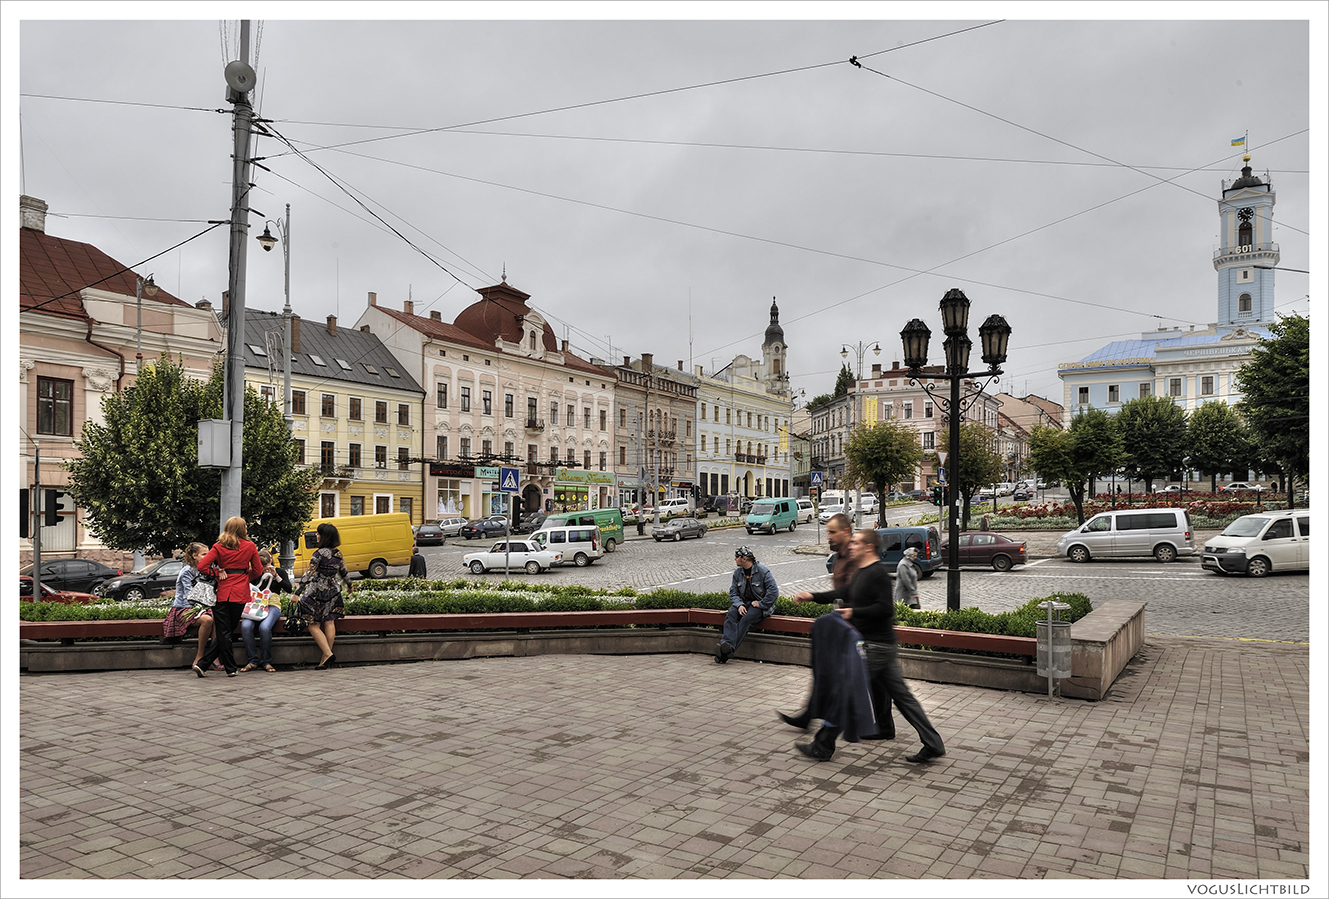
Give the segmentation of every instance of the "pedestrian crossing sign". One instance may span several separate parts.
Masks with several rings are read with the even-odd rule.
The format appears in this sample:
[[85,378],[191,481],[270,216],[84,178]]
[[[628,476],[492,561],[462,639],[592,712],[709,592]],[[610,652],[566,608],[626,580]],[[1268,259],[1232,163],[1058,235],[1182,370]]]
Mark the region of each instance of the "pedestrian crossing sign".
[[518,478],[519,474],[518,469],[504,467],[500,469],[500,492],[517,492],[518,488]]
[[823,483],[823,473],[819,471],[813,471],[811,474],[811,479],[810,484],[813,486],[820,487]]

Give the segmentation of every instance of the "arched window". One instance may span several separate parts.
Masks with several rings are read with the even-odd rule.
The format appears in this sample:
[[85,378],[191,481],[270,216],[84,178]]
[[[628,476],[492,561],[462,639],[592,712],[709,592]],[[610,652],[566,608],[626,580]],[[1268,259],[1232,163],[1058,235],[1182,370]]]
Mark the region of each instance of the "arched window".
[[1248,293],[1244,293],[1240,295],[1238,302],[1238,312],[1248,313],[1252,311],[1252,296]]
[[1239,224],[1238,239],[1238,244],[1244,246],[1248,246],[1253,243],[1252,236],[1252,225],[1250,221],[1244,221]]
[[536,345],[537,337],[536,333],[533,329],[529,334],[530,348],[531,352],[535,352],[537,348],[537,343]]

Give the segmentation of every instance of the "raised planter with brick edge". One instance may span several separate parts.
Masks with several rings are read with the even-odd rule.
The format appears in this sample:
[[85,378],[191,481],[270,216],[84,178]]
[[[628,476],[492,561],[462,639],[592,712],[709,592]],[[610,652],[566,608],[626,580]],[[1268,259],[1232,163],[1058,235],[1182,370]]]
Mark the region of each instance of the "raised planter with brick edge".
[[[699,609],[568,612],[521,612],[492,614],[347,616],[339,621],[336,649],[340,663],[354,664],[550,654],[590,654],[713,653],[724,611]],[[162,622],[156,618],[115,621],[20,622],[20,668],[31,673],[143,668],[186,668],[197,647],[193,637],[173,646],[134,640],[77,643],[78,639],[160,636]],[[902,643],[1018,654],[1025,660],[998,659],[921,650],[901,650],[901,663],[907,678],[1029,692],[1045,692],[1047,683],[1034,670],[1035,639],[902,627],[896,633]],[[1099,609],[1072,625],[1073,677],[1063,683],[1063,695],[1098,700],[1138,647],[1143,634],[1143,604],[1115,603],[1124,606],[1138,606],[1138,627],[1116,625],[1121,609],[1093,623]],[[749,635],[734,658],[774,663],[808,665],[808,636],[814,619],[772,615]],[[319,652],[308,635],[274,637],[273,660],[279,666],[314,665]],[[1076,632],[1084,623],[1091,623],[1083,641]],[[1097,634],[1106,634],[1110,645],[1099,647]]]

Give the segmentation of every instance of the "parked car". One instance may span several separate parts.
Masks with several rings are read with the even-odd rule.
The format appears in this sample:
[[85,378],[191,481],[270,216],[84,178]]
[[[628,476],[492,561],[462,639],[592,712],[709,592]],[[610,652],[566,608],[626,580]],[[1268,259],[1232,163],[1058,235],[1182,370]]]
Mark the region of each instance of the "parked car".
[[96,592],[106,598],[136,602],[149,598],[154,598],[169,590],[174,591],[177,578],[184,564],[181,560],[165,559],[151,565],[140,571],[116,577],[102,584]]
[[[1007,571],[1014,565],[1027,563],[1026,543],[1013,541],[999,533],[987,531],[974,531],[959,535],[959,561],[961,565],[974,564],[987,564],[997,571]],[[941,543],[940,552],[942,560],[949,561],[949,541]]]
[[926,501],[930,499],[930,493],[927,491],[919,489],[907,491],[902,495],[908,498],[917,501]]
[[940,554],[940,536],[937,526],[902,526],[878,528],[880,544],[880,557],[890,571],[894,572],[903,556],[904,549],[914,548],[919,551],[914,563],[920,568],[920,577],[924,579],[930,578],[935,571],[943,566],[943,558]]
[[1011,494],[1013,501],[1027,501],[1033,498],[1033,490],[1027,487],[1017,487]]
[[659,528],[654,530],[652,535],[657,543],[667,539],[678,541],[690,537],[695,537],[699,538],[705,535],[707,531],[706,525],[695,518],[689,517],[677,517],[664,524]]
[[971,505],[993,503],[995,498],[991,490],[983,490],[973,495],[970,500]]
[[1220,485],[1219,490],[1224,493],[1256,492],[1263,492],[1266,488],[1257,483],[1253,484],[1246,482],[1234,482],[1224,485]]
[[844,503],[829,503],[821,506],[818,516],[819,521],[824,525],[833,515],[846,512]]
[[467,519],[460,516],[451,516],[439,520],[437,524],[445,536],[458,536],[462,527],[467,523]]
[[502,535],[506,533],[509,527],[509,522],[506,516],[497,515],[469,521],[460,529],[459,536],[469,540],[497,535]]
[[1183,491],[1180,485],[1163,485],[1155,488],[1154,493],[1159,494],[1179,494]]
[[1095,557],[1123,557],[1152,555],[1160,562],[1172,562],[1180,555],[1193,555],[1195,551],[1191,521],[1187,510],[1179,508],[1102,512],[1092,517],[1082,526],[1063,535],[1057,543],[1057,552],[1078,563],[1086,562]]
[[858,510],[867,515],[876,515],[880,510],[880,502],[877,496],[871,493],[863,493],[858,499]]
[[562,553],[541,548],[535,541],[518,540],[498,541],[487,551],[468,553],[463,556],[463,567],[468,568],[475,574],[482,574],[491,569],[503,569],[506,565],[512,569],[523,570],[530,574],[537,574],[562,562]]
[[443,544],[445,537],[443,529],[438,524],[425,524],[418,526],[415,530],[415,542],[417,546],[435,545],[434,546]]
[[[56,590],[43,581],[41,586],[42,590],[42,600],[67,604],[87,604],[93,602],[98,598],[94,595],[84,592],[64,590]],[[33,582],[31,576],[25,575],[20,575],[20,599],[32,600],[33,590]]]
[[683,515],[690,515],[692,511],[692,505],[690,499],[683,497],[675,497],[662,500],[659,505],[659,510],[661,519]]
[[1011,482],[1001,482],[995,486],[995,492],[997,496],[1004,496],[1009,495],[1014,491],[1015,485]]
[[[93,560],[73,558],[75,559],[54,559],[43,561],[41,565],[41,582],[57,590],[64,590],[84,592],[95,592],[95,587],[104,582],[121,574],[120,570]],[[20,574],[32,575],[33,570],[32,563],[20,568]]]
[[544,511],[538,511],[528,515],[524,515],[517,526],[512,529],[512,533],[517,534],[530,534],[542,527],[546,521],[548,516]]
[[1047,490],[1051,486],[1057,486],[1055,483],[1051,485],[1043,479],[1038,479],[1035,485],[1035,489],[1040,490]]
[[1309,570],[1312,552],[1310,541],[1310,511],[1306,509],[1291,509],[1243,516],[1234,521],[1219,535],[1208,540],[1202,549],[1202,568],[1220,573],[1244,573],[1252,577],[1263,577],[1274,571]]

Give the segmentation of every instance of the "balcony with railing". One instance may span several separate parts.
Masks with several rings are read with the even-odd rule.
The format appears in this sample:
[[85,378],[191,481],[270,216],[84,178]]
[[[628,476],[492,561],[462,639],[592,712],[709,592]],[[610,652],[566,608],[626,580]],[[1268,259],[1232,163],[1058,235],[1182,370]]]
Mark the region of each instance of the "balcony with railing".
[[534,418],[527,418],[525,425],[525,429],[529,431],[543,431],[545,428],[545,423],[544,419]]
[[735,453],[735,461],[750,464],[765,465],[767,460],[767,456],[754,454]]
[[1255,244],[1239,244],[1214,250],[1213,259],[1215,264],[1246,258],[1250,259],[1253,263],[1269,259],[1277,259],[1280,254],[1279,244],[1271,242]]
[[656,429],[652,428],[647,430],[647,439],[665,444],[672,444],[676,439],[676,429]]

